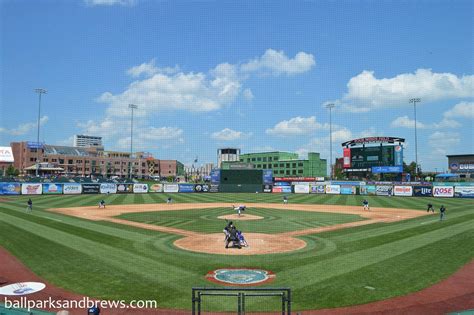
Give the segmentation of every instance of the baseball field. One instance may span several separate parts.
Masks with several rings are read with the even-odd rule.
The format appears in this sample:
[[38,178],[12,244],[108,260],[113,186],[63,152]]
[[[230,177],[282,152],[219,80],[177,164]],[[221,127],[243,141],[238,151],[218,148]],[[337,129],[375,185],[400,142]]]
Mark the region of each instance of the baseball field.
[[[25,212],[28,196],[2,197],[0,204],[0,245],[16,257],[37,275],[57,287],[94,298],[114,300],[156,300],[160,308],[189,310],[191,286],[220,286],[208,281],[205,276],[210,271],[221,268],[245,267],[269,270],[275,274],[274,280],[261,286],[290,287],[293,291],[293,310],[309,310],[356,305],[408,294],[431,286],[447,278],[474,258],[474,203],[472,199],[411,198],[343,195],[290,195],[288,205],[282,205],[282,195],[272,194],[156,194],[33,196],[33,212]],[[224,217],[235,216],[231,204],[245,204],[248,208],[241,219],[233,221],[247,237],[250,248],[225,250],[223,240]],[[425,208],[430,201],[438,211],[442,203],[447,209],[446,220],[439,222],[439,212],[427,214]],[[362,211],[363,198],[370,202],[371,211]],[[107,209],[98,209],[97,204],[103,198]],[[173,200],[173,204],[165,204],[170,195]]]

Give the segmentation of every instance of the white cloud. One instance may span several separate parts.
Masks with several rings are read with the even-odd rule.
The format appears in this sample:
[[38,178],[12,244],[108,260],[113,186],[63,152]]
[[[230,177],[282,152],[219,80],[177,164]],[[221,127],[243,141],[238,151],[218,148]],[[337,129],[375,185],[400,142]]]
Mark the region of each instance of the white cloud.
[[333,102],[340,105],[347,110],[356,113],[366,112],[373,109],[397,106],[408,106],[410,98],[417,97],[421,98],[422,103],[427,103],[445,99],[462,98],[470,98],[474,97],[474,75],[459,76],[449,73],[436,73],[431,71],[431,69],[419,69],[414,73],[403,73],[391,78],[376,78],[373,71],[365,71],[350,79],[347,85],[348,91],[341,99]]
[[[391,127],[394,128],[415,128],[415,120],[410,119],[408,116],[403,116],[397,118],[391,122]],[[417,128],[423,129],[426,128],[426,125],[418,121],[416,122]]]
[[183,130],[179,128],[175,127],[160,127],[162,128],[149,127],[149,128],[138,130],[138,139],[155,141],[160,140],[164,140],[177,139],[181,137],[183,133]]
[[127,70],[127,74],[133,77],[139,77],[142,75],[149,77],[157,73],[169,74],[173,74],[179,72],[180,70],[179,66],[160,68],[155,65],[156,61],[157,60],[153,59],[149,61],[151,62],[145,63],[140,64],[142,65],[135,66]]
[[84,0],[84,3],[88,6],[112,6],[116,5],[123,6],[133,6],[137,4],[139,0]]
[[457,104],[453,107],[453,108],[445,112],[444,115],[447,118],[451,118],[455,117],[466,118],[474,119],[474,102],[461,102]]
[[460,134],[455,132],[445,132],[437,131],[430,135],[428,143],[432,149],[432,155],[438,155],[442,156],[447,154],[449,152],[454,150],[455,146],[460,143]]
[[316,121],[315,115],[307,118],[298,116],[287,120],[285,120],[278,123],[272,128],[266,130],[266,133],[270,135],[280,136],[284,137],[284,136],[307,135],[312,133],[317,130],[330,128],[328,124],[322,124]]
[[[31,122],[27,123],[23,123],[12,129],[0,128],[0,132],[15,136],[25,135],[34,129],[37,128],[37,122]],[[48,121],[49,120],[48,116],[44,116],[40,118],[40,126],[41,126],[45,125]]]
[[291,75],[302,73],[309,71],[315,64],[314,55],[303,52],[298,52],[293,59],[288,58],[284,52],[271,49],[267,49],[265,53],[261,56],[241,65],[241,72],[248,73],[256,72],[264,74],[269,74],[278,75],[282,74]]
[[248,88],[243,91],[243,96],[245,100],[249,102],[253,100],[254,98],[254,96],[251,90],[251,89]]
[[249,133],[245,133],[240,131],[236,131],[228,128],[226,128],[222,130],[211,134],[211,138],[216,140],[225,141],[232,141],[250,137],[253,134]]
[[[95,122],[97,121],[90,120],[85,123],[77,123],[78,127],[82,129],[82,133],[90,135],[99,136],[106,138],[110,138],[125,130],[120,126],[127,126],[125,120],[119,121],[108,118],[100,122]],[[128,131],[130,130],[128,127]]]

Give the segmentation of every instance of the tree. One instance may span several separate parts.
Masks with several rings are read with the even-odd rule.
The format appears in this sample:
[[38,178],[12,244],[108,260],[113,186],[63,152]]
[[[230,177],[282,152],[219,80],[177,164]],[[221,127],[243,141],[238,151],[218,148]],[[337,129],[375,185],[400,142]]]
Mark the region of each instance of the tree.
[[20,172],[19,171],[19,170],[15,168],[12,164],[10,164],[7,169],[6,171],[6,175],[9,176],[14,176],[12,177],[18,176]]

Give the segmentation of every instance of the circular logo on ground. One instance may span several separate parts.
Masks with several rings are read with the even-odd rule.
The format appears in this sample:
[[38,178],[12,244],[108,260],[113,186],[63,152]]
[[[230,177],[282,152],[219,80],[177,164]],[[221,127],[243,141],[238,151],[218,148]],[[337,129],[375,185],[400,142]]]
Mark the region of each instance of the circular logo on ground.
[[41,291],[47,286],[43,283],[37,282],[19,282],[21,283],[16,283],[0,287],[0,295],[5,295],[14,296],[25,295],[35,293]]
[[205,277],[210,281],[221,284],[242,286],[249,285],[253,285],[262,284],[271,281],[275,278],[275,275],[270,271],[258,269],[239,268],[234,269],[231,268],[227,269],[219,269],[211,271]]

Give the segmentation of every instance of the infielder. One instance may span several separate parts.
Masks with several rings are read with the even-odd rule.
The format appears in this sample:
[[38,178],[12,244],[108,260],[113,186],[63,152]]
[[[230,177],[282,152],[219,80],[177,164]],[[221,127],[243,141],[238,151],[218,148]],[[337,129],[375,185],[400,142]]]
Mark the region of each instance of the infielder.
[[363,203],[363,210],[371,211],[370,210],[369,203],[365,198],[362,203]]

